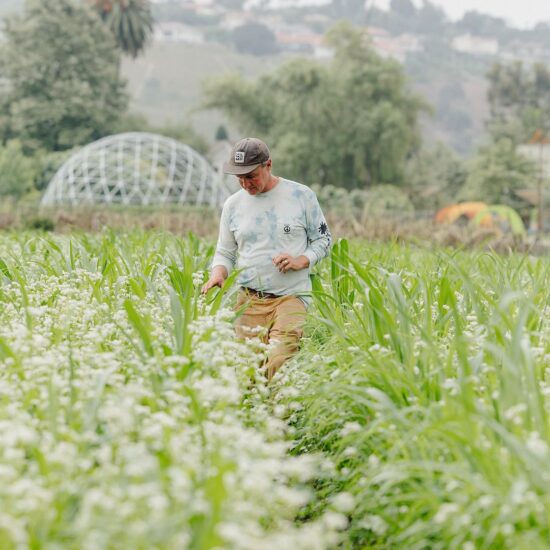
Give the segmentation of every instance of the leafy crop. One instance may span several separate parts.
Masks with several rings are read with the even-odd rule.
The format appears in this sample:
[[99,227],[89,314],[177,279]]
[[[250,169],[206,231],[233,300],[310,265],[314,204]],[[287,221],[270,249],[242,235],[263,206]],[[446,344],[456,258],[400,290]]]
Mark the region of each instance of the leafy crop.
[[331,259],[317,277],[314,298],[321,322],[310,326],[310,338],[300,356],[280,379],[276,401],[279,414],[292,422],[296,433],[295,454],[322,451],[335,461],[337,473],[330,482],[318,481],[315,485],[318,497],[307,518],[322,510],[335,494],[349,495],[349,547],[398,548],[547,548],[550,533],[550,475],[547,467],[550,456],[550,330],[548,296],[550,265],[546,258],[475,252],[429,250],[408,246],[340,242],[334,248]]

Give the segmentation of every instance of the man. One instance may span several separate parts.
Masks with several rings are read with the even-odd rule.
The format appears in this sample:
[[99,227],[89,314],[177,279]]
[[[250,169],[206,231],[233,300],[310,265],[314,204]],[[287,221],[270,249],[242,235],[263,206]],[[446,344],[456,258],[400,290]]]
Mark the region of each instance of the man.
[[235,326],[237,336],[244,339],[258,335],[258,327],[265,328],[264,341],[273,344],[267,358],[266,374],[269,381],[287,358],[297,352],[311,291],[310,268],[328,254],[331,244],[331,235],[314,192],[304,185],[273,175],[270,153],[265,143],[257,138],[245,138],[235,144],[228,162],[224,164],[224,172],[237,176],[242,189],[227,199],[221,215],[219,236],[210,278],[202,289],[203,294],[215,286],[222,286],[233,268],[241,270],[237,280],[241,287],[237,300],[237,309],[244,309]]

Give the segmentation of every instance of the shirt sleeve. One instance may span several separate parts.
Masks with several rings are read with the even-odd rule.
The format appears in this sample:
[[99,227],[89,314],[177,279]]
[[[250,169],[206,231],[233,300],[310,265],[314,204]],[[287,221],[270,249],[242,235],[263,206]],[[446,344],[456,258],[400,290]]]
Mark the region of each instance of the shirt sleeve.
[[315,193],[312,190],[308,195],[306,201],[306,232],[308,241],[308,245],[304,254],[310,260],[310,268],[323,258],[327,256],[332,245],[332,237]]
[[229,208],[227,202],[223,206],[220,222],[219,234],[216,249],[212,263],[212,268],[219,266],[224,266],[229,274],[235,266],[237,259],[237,243],[231,230],[229,224]]

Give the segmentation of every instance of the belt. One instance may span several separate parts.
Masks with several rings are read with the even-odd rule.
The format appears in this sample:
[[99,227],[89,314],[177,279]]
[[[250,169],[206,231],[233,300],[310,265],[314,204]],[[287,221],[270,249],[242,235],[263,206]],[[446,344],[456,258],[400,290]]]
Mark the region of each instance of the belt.
[[263,291],[256,290],[248,287],[242,287],[240,288],[248,294],[256,296],[260,298],[278,298],[282,296],[271,293]]

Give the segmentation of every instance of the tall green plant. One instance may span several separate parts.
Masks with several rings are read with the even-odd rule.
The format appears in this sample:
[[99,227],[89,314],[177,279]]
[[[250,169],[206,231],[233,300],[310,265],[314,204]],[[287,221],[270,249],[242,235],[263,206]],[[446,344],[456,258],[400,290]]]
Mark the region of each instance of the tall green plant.
[[[528,542],[542,549],[549,532],[550,484],[540,472],[550,450],[546,356],[550,326],[543,313],[549,273],[547,260],[493,254],[420,250],[395,244],[390,246],[350,246],[346,258],[322,270],[323,294],[314,293],[314,303],[330,328],[315,345],[322,345],[321,352],[308,347],[279,392],[278,405],[287,404],[296,430],[296,452],[322,450],[336,462],[337,470],[332,483],[319,484],[317,510],[323,510],[332,494],[343,489],[351,494],[349,547],[520,547]],[[338,283],[345,276],[355,292],[352,304]],[[285,385],[299,384],[299,393],[287,392]]]

